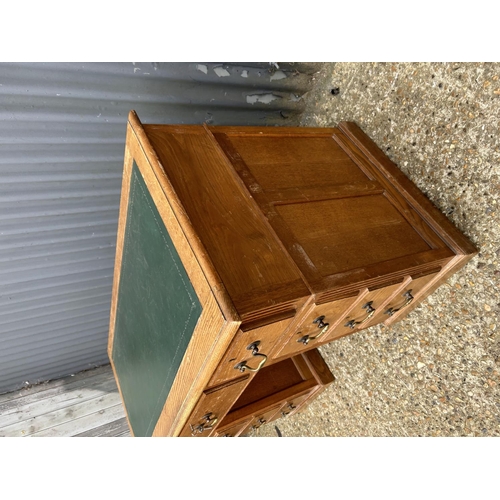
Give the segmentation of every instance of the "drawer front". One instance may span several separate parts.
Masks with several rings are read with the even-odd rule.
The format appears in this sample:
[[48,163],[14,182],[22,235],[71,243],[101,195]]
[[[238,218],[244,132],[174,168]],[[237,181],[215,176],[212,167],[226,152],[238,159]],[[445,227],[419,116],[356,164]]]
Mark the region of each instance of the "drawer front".
[[281,357],[286,356],[303,351],[323,342],[328,336],[330,331],[350,309],[357,299],[357,296],[350,297],[318,305],[313,305],[306,314],[303,320],[294,328],[292,333],[285,344],[277,353],[275,357]]
[[240,330],[234,339],[210,381],[209,386],[215,386],[228,380],[241,376],[242,373],[254,373],[264,367],[268,359],[269,354],[273,348],[276,342],[290,323],[293,318],[288,318],[277,322],[247,331]]
[[299,411],[311,394],[311,392],[316,392],[316,390],[300,395],[298,395],[286,401],[285,405],[283,405],[279,414],[280,417],[286,417],[294,414]]
[[228,412],[233,404],[244,389],[247,384],[249,376],[245,376],[238,380],[224,385],[218,388],[204,391],[198,402],[187,423],[180,434],[181,438],[190,436],[199,437],[206,437],[213,434],[217,426]]
[[412,276],[410,281],[390,300],[388,304],[384,306],[384,320],[387,319],[400,311],[402,315],[405,308],[416,299],[418,300],[420,292],[425,288],[428,283],[433,280],[440,270],[436,270],[430,274],[422,275]]
[[353,308],[337,325],[329,334],[326,340],[330,341],[343,336],[356,332],[385,320],[388,316],[384,316],[384,306],[404,287],[405,281],[383,287],[375,290],[370,290],[361,297]]
[[214,437],[237,437],[244,434],[252,419],[246,419],[230,426],[228,426],[219,429],[215,432]]
[[279,411],[282,405],[282,401],[281,403],[275,405],[268,409],[263,410],[253,417],[251,421],[247,426],[242,433],[242,435],[250,433],[252,431],[256,430],[263,425],[272,421],[280,416]]

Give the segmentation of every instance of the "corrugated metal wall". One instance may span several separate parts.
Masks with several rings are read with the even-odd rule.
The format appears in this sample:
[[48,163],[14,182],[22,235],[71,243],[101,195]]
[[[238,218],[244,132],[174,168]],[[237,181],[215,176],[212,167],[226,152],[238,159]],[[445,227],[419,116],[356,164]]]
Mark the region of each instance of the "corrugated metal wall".
[[289,125],[301,108],[300,98],[307,89],[317,64],[291,63],[230,64],[210,63],[1,63],[0,71],[0,393],[41,381],[59,377],[108,362],[106,348],[126,121],[129,109],[135,109],[144,123],[200,123],[246,125]]

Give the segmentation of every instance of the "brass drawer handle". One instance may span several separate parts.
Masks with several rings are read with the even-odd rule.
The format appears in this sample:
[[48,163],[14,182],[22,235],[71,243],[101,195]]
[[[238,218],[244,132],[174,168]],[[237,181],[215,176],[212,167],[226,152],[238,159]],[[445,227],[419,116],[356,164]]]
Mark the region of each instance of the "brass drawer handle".
[[367,315],[363,320],[359,321],[351,320],[344,325],[346,327],[353,329],[357,326],[355,325],[361,325],[368,321],[368,320],[372,318],[376,311],[377,310],[372,307],[372,301],[369,302],[362,306],[362,308],[367,310]]
[[284,410],[281,412],[282,416],[286,416],[290,414],[291,412],[297,408],[293,403],[289,403],[291,404],[288,404],[287,408],[289,408],[289,410],[290,411],[286,412]]
[[243,372],[246,370],[253,372],[257,372],[263,367],[267,360],[267,355],[259,353],[258,345],[260,344],[260,341],[256,341],[247,346],[247,350],[252,350],[252,356],[256,357],[260,357],[262,358],[256,368],[253,368],[247,365],[245,360],[234,366],[234,369],[237,369]]
[[329,327],[329,323],[324,323],[323,321],[326,317],[323,315],[317,318],[312,322],[317,325],[321,330],[317,335],[312,337],[308,335],[306,335],[298,339],[297,342],[300,342],[306,345],[312,340],[318,339],[320,337],[328,331]]
[[256,430],[257,429],[258,429],[264,424],[268,421],[264,420],[266,419],[260,418],[257,423],[252,426],[252,429]]
[[203,433],[204,431],[213,429],[218,420],[217,416],[214,416],[212,412],[209,412],[200,418],[201,422],[195,426],[190,423],[191,435],[193,436]]
[[393,309],[392,307],[385,311],[384,314],[388,314],[389,316],[393,316],[394,314],[410,304],[413,300],[414,298],[411,293],[411,290],[410,290],[403,294],[403,297],[406,297],[406,302],[397,309]]

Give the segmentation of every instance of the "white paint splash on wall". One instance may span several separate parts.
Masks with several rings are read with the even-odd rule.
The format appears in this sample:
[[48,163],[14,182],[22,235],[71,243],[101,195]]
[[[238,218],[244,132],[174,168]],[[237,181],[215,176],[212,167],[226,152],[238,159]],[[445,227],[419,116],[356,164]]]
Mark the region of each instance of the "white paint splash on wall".
[[230,73],[225,69],[219,66],[214,68],[214,72],[220,77],[225,77],[230,76]]
[[277,80],[281,80],[287,78],[287,76],[283,71],[279,70],[273,73],[270,78],[270,81]]
[[247,95],[246,98],[247,103],[252,104],[254,104],[258,102],[266,104],[269,104],[274,101],[280,98],[280,97],[275,95],[271,93],[266,93],[268,94],[259,94]]

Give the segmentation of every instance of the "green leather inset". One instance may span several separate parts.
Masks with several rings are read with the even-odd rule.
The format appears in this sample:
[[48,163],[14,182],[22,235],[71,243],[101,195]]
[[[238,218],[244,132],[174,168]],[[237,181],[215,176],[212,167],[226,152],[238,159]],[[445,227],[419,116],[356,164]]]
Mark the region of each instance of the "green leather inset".
[[132,174],[120,278],[112,355],[128,416],[135,436],[151,436],[170,390],[202,310],[201,305],[170,237],[138,169],[134,162]]

